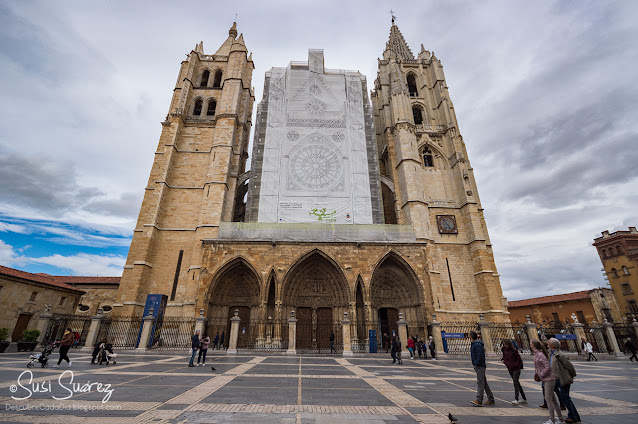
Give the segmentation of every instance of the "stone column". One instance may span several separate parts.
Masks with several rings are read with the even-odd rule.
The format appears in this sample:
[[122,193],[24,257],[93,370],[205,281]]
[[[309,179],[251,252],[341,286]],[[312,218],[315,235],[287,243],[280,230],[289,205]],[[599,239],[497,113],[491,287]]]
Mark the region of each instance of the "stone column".
[[154,310],[151,307],[149,310],[149,314],[143,318],[143,324],[140,339],[136,350],[140,352],[147,352],[151,336],[155,317],[153,315]]
[[407,344],[407,322],[404,320],[403,313],[399,313],[399,319],[396,323],[398,327],[398,333],[400,340],[402,352],[405,352]]
[[[527,331],[529,342],[533,340],[539,340],[537,329],[537,325],[531,321],[531,319],[530,315],[526,315],[526,319],[527,321],[525,325]],[[526,347],[520,347],[523,348],[528,348]]]
[[49,322],[53,316],[49,312],[49,308],[45,306],[45,311],[41,314],[39,316],[37,328],[40,332],[38,339],[38,343],[42,343],[44,340],[45,335],[46,337],[46,332],[48,328]]
[[93,350],[95,344],[96,344],[99,333],[101,326],[103,315],[103,309],[98,307],[97,314],[91,318],[91,322],[90,326],[84,346],[81,350]]
[[287,355],[296,355],[296,327],[297,319],[295,318],[295,314],[294,309],[291,313],[291,317],[288,321],[289,325],[289,340],[288,349],[286,352]]
[[608,346],[612,349],[611,353],[617,357],[624,357],[624,353],[620,351],[616,337],[613,328],[613,324],[609,323],[607,319],[602,323],[604,328],[607,333],[608,339],[611,345],[612,346]]
[[578,352],[580,353],[582,344],[581,341],[584,340],[586,341],[587,339],[584,329],[584,324],[580,323],[572,323],[571,326],[577,338],[576,343],[576,347]]
[[240,319],[238,315],[240,310],[236,309],[234,311],[234,316],[230,319],[231,323],[231,326],[229,342],[229,346],[225,354],[237,354],[237,346],[238,342],[239,330]]
[[637,340],[638,338],[638,322],[634,317],[632,325],[634,329],[636,336]]
[[349,319],[348,312],[344,312],[344,319],[342,320],[343,338],[343,351],[342,356],[353,356],[351,345],[351,322]]
[[[195,331],[199,331],[200,337],[202,337],[205,333],[205,327],[204,329],[206,319],[204,315],[204,309],[202,308],[198,317],[196,317]],[[211,335],[206,334],[211,338],[212,339]]]
[[479,329],[481,334],[481,338],[484,344],[485,352],[488,354],[495,354],[494,344],[492,340],[488,322],[484,321],[484,315],[480,313],[479,318]]
[[432,328],[432,334],[435,345],[436,359],[442,356],[444,357],[448,354],[444,351],[442,335],[441,334],[441,323],[436,320],[436,314],[432,314],[432,322],[430,323]]

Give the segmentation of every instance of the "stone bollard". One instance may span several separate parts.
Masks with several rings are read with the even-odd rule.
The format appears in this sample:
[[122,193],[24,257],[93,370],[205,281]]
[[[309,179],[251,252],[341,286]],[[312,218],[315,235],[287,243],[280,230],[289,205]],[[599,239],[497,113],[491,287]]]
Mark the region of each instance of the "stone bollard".
[[632,325],[634,329],[634,331],[636,335],[636,339],[638,339],[638,323],[634,317]]
[[199,331],[200,336],[203,336],[205,333],[205,327],[204,329],[206,319],[204,315],[204,309],[202,308],[198,317],[196,317],[195,331]]
[[612,352],[609,352],[618,357],[624,357],[624,353],[620,351],[616,337],[613,328],[613,324],[609,323],[606,318],[603,323],[603,327],[604,327],[607,333],[608,339],[611,345]]
[[241,320],[238,315],[240,310],[236,309],[234,311],[234,316],[230,319],[231,323],[231,328],[230,332],[229,345],[226,354],[231,355],[237,354],[237,348],[239,333],[239,325]]
[[288,319],[289,325],[289,341],[288,348],[286,352],[287,355],[296,355],[296,326],[297,320],[295,317],[295,310],[291,311],[291,316],[289,320]]
[[403,313],[399,313],[399,319],[396,323],[398,327],[398,332],[402,350],[404,353],[407,349],[407,322],[404,320]]
[[143,318],[143,324],[140,339],[136,351],[141,352],[146,352],[148,349],[148,345],[149,345],[154,323],[155,318],[153,315],[154,308],[149,308],[149,314]]
[[93,350],[95,343],[96,345],[97,340],[100,330],[103,317],[103,309],[98,307],[97,314],[91,318],[91,322],[90,326],[84,346],[81,350]]
[[576,347],[578,352],[581,353],[582,341],[586,341],[587,339],[584,329],[584,324],[580,323],[572,323],[571,326],[577,338],[575,342],[576,342]]
[[527,322],[525,324],[529,341],[530,342],[533,340],[539,340],[538,332],[537,329],[537,325],[531,321],[531,319],[530,315],[526,315]]
[[353,356],[351,345],[351,322],[348,317],[348,312],[344,312],[344,319],[342,320],[343,338],[343,351],[342,356]]
[[489,323],[483,320],[479,321],[479,330],[481,334],[481,338],[484,344],[485,352],[488,354],[493,355],[496,353],[492,339],[489,327],[491,327]]
[[436,320],[436,316],[434,313],[432,316],[431,328],[432,326],[432,334],[435,345],[436,358],[444,357],[448,355],[445,352],[443,344],[443,340],[441,332],[441,323]]

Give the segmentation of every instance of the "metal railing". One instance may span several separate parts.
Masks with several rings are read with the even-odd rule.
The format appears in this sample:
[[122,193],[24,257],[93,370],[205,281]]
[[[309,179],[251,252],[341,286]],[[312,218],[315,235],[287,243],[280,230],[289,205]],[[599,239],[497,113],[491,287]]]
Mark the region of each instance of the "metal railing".
[[521,355],[522,354],[531,354],[530,343],[526,327],[522,324],[490,324],[489,329],[494,351],[497,353],[501,351],[503,340],[511,340]]
[[195,318],[179,317],[165,317],[160,320],[155,319],[149,343],[149,348],[155,350],[189,349],[191,346],[192,335],[194,334],[196,322]]
[[138,342],[143,321],[142,317],[116,317],[112,318],[108,317],[103,319],[101,325],[96,341],[105,340],[112,345],[114,349],[133,349],[137,347]]
[[[443,350],[450,355],[459,354],[469,354],[471,345],[470,331],[474,331],[480,334],[480,329],[477,322],[445,322],[441,324],[441,328],[443,341]],[[457,337],[451,338],[445,337],[445,333],[463,335],[462,337]]]
[[73,315],[53,314],[51,319],[49,321],[42,343],[46,345],[55,341],[61,340],[67,328],[70,328],[72,332],[77,332],[80,336],[73,345],[73,347],[84,347],[90,326],[91,318],[92,317],[83,315]]
[[[586,324],[582,327],[588,342],[592,345],[593,352],[600,353],[613,353],[608,339],[607,332],[602,325],[590,324]],[[577,340],[580,349],[582,350],[581,340]]]

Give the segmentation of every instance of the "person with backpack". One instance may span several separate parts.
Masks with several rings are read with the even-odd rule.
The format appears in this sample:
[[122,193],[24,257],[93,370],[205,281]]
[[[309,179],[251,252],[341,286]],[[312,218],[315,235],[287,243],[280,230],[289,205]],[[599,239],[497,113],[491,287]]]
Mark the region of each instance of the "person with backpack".
[[581,421],[579,414],[572,401],[569,393],[571,385],[576,374],[576,370],[568,358],[560,348],[560,342],[555,338],[551,338],[548,343],[551,350],[550,359],[551,372],[555,375],[558,388],[560,393],[560,397],[568,412],[568,416],[564,423],[575,423]]
[[68,364],[68,367],[71,367],[72,363],[68,356],[68,352],[75,340],[75,336],[71,329],[72,328],[67,328],[63,335],[63,336],[60,342],[60,352],[59,350],[60,355],[57,364],[52,367],[54,368],[58,368],[62,361],[62,360],[66,360]]
[[[521,372],[523,368],[523,361],[517,349],[513,345],[512,341],[508,339],[504,339],[502,349],[503,356],[501,360],[506,366],[513,381],[515,393],[515,400],[511,402],[514,405],[527,404],[527,402],[525,394],[519,380]],[[519,402],[519,392],[522,399]]]

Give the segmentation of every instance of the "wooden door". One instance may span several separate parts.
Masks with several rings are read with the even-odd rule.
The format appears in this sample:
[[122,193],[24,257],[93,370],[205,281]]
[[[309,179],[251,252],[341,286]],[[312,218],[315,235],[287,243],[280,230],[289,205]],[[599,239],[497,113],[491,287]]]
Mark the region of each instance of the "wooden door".
[[17,321],[12,334],[12,341],[16,342],[22,340],[22,334],[24,330],[27,330],[28,325],[32,316],[31,314],[20,314]]
[[[324,308],[326,307],[317,309],[317,326],[316,330],[317,340],[317,352],[330,352],[330,334],[333,329],[332,322],[332,308]],[[335,343],[338,336],[335,333]]]
[[312,332],[313,328],[312,319],[312,309],[308,307],[298,307],[296,314],[297,321],[296,328],[296,348],[304,349],[312,348]]

